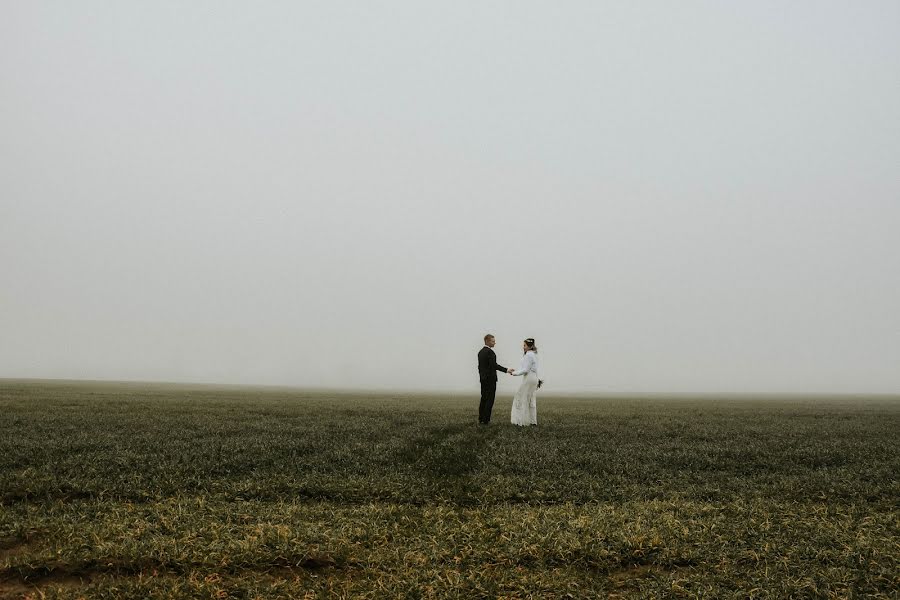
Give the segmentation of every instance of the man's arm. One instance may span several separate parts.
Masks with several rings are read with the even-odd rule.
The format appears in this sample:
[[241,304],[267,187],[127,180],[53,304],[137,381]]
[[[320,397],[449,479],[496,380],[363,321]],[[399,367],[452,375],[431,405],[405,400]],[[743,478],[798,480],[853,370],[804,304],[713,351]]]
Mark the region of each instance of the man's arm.
[[496,360],[496,356],[492,351],[491,355],[492,357],[491,361],[492,363],[494,368],[498,371],[505,372],[503,373],[509,372],[507,368],[499,365]]

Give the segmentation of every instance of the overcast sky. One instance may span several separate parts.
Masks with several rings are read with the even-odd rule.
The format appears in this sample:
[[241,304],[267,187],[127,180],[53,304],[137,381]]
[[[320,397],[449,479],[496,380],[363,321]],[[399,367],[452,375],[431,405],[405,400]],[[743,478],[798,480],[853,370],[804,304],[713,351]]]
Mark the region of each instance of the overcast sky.
[[[516,366],[524,337],[536,337],[549,390],[576,392],[900,392],[900,2],[891,1],[617,2],[381,2],[67,1],[4,0],[0,13],[0,377],[119,379],[272,384],[322,387],[477,390],[476,355],[485,332],[495,333],[500,364]],[[500,394],[512,392],[519,381],[501,375]]]

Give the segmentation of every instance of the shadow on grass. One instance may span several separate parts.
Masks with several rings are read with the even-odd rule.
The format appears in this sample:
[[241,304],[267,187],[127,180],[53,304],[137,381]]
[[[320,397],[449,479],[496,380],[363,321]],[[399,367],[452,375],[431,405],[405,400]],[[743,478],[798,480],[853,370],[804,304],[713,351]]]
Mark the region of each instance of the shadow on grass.
[[464,477],[476,471],[480,465],[481,454],[498,432],[497,427],[487,427],[466,423],[431,428],[424,434],[411,439],[397,452],[398,461],[411,471],[446,477]]

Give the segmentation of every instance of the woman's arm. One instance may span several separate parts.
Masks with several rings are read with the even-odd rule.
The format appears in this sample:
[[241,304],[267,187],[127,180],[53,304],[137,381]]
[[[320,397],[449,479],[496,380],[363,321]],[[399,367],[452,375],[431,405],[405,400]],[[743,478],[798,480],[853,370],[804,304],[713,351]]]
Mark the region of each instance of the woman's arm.
[[519,369],[512,372],[511,375],[516,376],[520,376],[525,375],[533,364],[534,359],[533,354],[529,352],[525,354],[523,358]]

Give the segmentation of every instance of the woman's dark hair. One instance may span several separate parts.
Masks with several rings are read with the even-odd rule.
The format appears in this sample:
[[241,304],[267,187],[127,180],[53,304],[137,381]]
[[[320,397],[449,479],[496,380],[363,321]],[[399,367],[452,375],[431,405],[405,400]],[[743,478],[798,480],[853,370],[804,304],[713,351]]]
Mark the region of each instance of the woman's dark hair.
[[525,351],[526,352],[529,350],[536,352],[538,351],[537,347],[533,338],[528,338],[524,340],[524,342],[527,347]]

